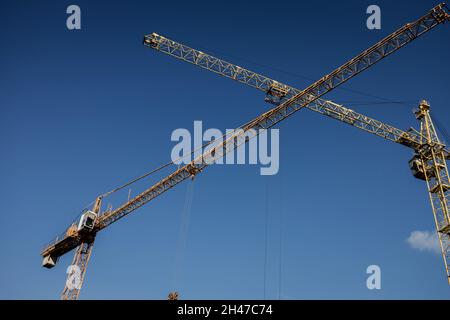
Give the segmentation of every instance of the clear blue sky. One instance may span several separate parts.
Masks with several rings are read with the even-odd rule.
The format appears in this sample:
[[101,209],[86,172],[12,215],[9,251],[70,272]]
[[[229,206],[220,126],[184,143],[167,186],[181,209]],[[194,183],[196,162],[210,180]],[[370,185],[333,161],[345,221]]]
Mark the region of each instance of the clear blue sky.
[[[0,253],[0,299],[57,299],[64,285],[66,269],[72,258],[72,252],[61,259],[56,269],[41,269],[40,247],[66,227],[79,211],[99,194],[170,160],[170,133],[177,128],[192,128],[193,120],[201,120],[207,128],[231,129],[267,110],[262,93],[144,47],[141,37],[153,31],[300,88],[329,72],[407,22],[413,21],[438,3],[434,1],[291,1],[77,1],[0,1],[0,139],[1,155],[0,178]],[[198,177],[195,182],[185,249],[177,249],[188,184],[182,184],[98,235],[81,295],[82,299],[164,299],[170,290],[178,290],[184,299],[260,299],[265,298],[308,299],[369,299],[450,298],[440,255],[411,248],[406,241],[412,231],[433,231],[434,224],[425,184],[411,176],[407,164],[412,151],[305,109],[280,125],[281,153],[279,175],[263,178],[257,166],[214,166]],[[405,129],[418,124],[410,110],[423,98],[431,102],[433,116],[450,129],[449,84],[450,25],[441,26],[404,48],[327,96],[367,115]],[[377,3],[382,9],[382,30],[372,32],[365,27],[366,7]],[[66,6],[78,3],[82,12],[82,31],[66,30]],[[382,269],[382,290],[366,289],[366,268],[375,263]],[[397,101],[409,101],[404,104],[366,104],[380,100],[353,90]],[[266,214],[268,218],[266,278],[264,272]],[[152,179],[132,189],[133,195],[152,183]],[[116,201],[126,201],[127,194],[121,194]]]

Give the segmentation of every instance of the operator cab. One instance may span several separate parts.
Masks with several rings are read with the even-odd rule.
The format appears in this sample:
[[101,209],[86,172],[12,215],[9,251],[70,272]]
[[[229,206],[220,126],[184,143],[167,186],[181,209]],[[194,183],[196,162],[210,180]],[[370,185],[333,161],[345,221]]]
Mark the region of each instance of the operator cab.
[[97,216],[97,214],[92,211],[86,211],[81,217],[78,226],[78,231],[85,231],[89,232],[93,230]]
[[426,180],[426,177],[430,177],[434,176],[433,172],[434,171],[427,167],[426,175],[425,172],[425,167],[422,160],[419,155],[415,154],[413,157],[408,163],[414,177],[421,180]]

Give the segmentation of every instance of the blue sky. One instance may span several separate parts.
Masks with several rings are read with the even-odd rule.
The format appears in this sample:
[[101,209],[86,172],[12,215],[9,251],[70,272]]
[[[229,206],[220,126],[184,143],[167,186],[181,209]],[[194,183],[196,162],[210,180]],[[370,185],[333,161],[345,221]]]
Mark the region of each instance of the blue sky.
[[[202,120],[205,127],[223,129],[236,127],[268,109],[260,92],[143,47],[142,36],[153,31],[301,89],[335,68],[407,22],[413,21],[438,3],[434,1],[344,1],[301,2],[201,1],[194,2],[168,1],[1,1],[0,100],[0,217],[1,231],[0,299],[57,299],[64,285],[66,271],[73,253],[64,256],[54,270],[41,269],[40,247],[65,228],[81,209],[98,195],[170,160],[172,130],[179,128],[192,128],[194,120]],[[85,299],[164,299],[170,290],[178,290],[184,299],[352,299],[449,299],[450,293],[440,255],[414,249],[405,241],[413,231],[433,231],[434,224],[425,184],[411,176],[407,164],[412,151],[305,109],[280,125],[280,174],[273,176],[259,176],[259,166],[212,166],[194,181],[191,212],[184,209],[190,183],[184,183],[98,234],[81,297]],[[404,129],[418,125],[411,111],[423,97],[431,102],[433,116],[449,128],[449,25],[440,26],[326,96],[364,114]],[[66,7],[75,2],[82,10],[82,30],[70,31],[65,27]],[[382,29],[373,31],[366,29],[366,7],[377,3],[382,9]],[[366,267],[374,263],[382,267],[382,290],[366,289]],[[184,248],[179,249],[180,224],[190,215]],[[132,195],[155,182],[155,177],[132,187]],[[405,104],[374,104],[383,101],[373,95]],[[116,201],[126,201],[127,193],[116,195]]]

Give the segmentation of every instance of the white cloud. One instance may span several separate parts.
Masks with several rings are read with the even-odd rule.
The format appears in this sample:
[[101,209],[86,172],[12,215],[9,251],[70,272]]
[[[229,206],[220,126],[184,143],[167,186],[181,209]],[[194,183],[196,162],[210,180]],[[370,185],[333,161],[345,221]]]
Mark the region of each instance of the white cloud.
[[412,248],[417,249],[421,251],[428,251],[436,253],[440,253],[441,252],[439,243],[437,235],[435,232],[423,231],[412,231],[410,235],[406,240],[406,241]]

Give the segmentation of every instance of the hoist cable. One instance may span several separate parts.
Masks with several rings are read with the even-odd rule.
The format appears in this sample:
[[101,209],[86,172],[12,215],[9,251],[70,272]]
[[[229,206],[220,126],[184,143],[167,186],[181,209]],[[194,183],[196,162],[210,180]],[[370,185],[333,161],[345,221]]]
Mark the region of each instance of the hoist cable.
[[191,212],[193,199],[194,189],[194,179],[187,187],[184,206],[182,212],[177,245],[175,257],[174,273],[173,280],[173,287],[175,291],[179,285],[179,280],[181,272],[181,266],[183,262],[185,254],[187,239],[189,233],[189,229],[191,217]]
[[269,199],[269,184],[267,178],[266,179],[266,184],[265,211],[265,217],[264,246],[264,281],[263,285],[264,295],[264,301],[266,298],[266,292],[267,266],[268,246],[268,221],[269,211],[268,207],[269,203],[268,197]]

